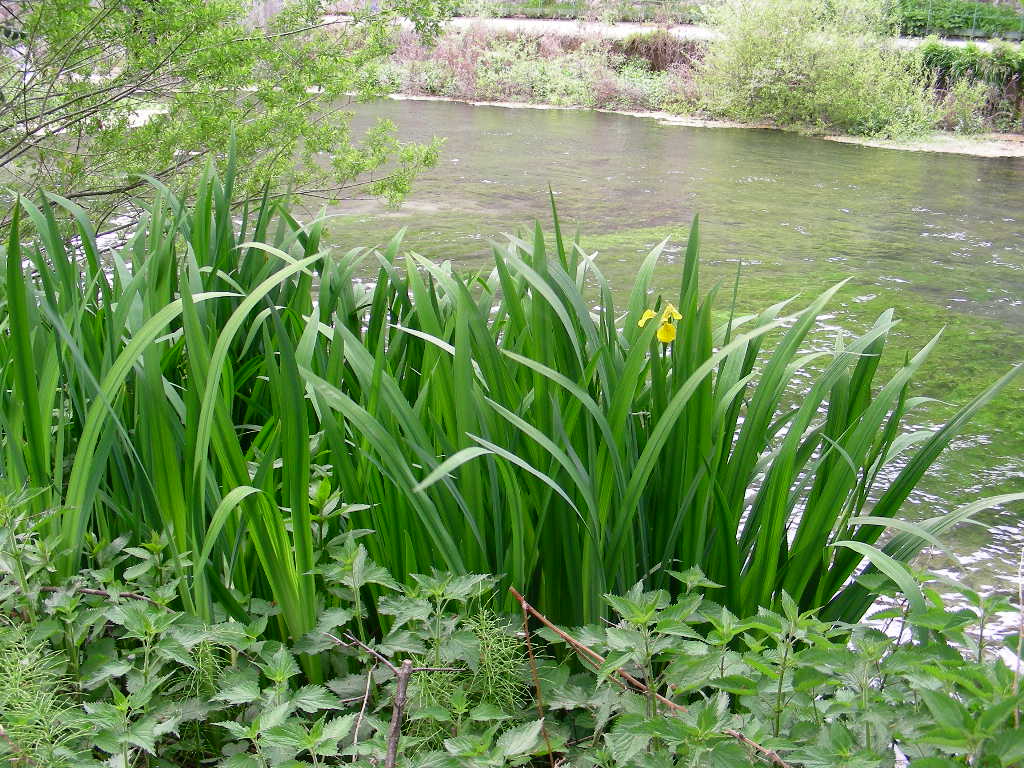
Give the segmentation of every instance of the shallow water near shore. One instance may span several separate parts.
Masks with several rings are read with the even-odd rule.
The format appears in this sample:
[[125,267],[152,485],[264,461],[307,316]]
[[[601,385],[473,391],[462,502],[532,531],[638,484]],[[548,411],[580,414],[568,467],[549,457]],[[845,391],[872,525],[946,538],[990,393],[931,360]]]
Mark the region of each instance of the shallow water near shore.
[[[738,297],[741,309],[757,309],[798,293],[805,299],[846,277],[853,277],[822,319],[816,343],[829,342],[840,329],[861,330],[890,305],[902,320],[886,352],[893,366],[944,328],[939,347],[919,376],[916,392],[959,406],[1024,357],[1024,158],[991,158],[891,150],[832,142],[780,132],[733,128],[695,128],[609,113],[488,107],[447,102],[402,100],[357,107],[356,134],[378,116],[395,121],[404,141],[447,137],[438,166],[419,178],[405,204],[395,211],[373,201],[351,200],[331,209],[331,240],[345,246],[382,244],[401,227],[409,227],[405,248],[470,269],[488,264],[489,242],[538,220],[550,227],[549,184],[566,233],[580,231],[582,244],[616,288],[629,286],[641,258],[664,237],[671,238],[655,285],[668,296],[675,290],[688,228],[695,214],[701,218],[702,275],[706,288],[721,280],[728,295],[739,264],[742,273]],[[1024,490],[1024,379],[1023,375],[959,438],[907,504],[902,516],[921,520],[985,495]],[[980,517],[981,526],[963,526],[952,534],[949,552],[925,555],[929,567],[949,570],[974,587],[1016,593],[1020,549],[1024,542],[1024,504]],[[917,425],[930,425],[953,412],[941,403],[918,415]]]

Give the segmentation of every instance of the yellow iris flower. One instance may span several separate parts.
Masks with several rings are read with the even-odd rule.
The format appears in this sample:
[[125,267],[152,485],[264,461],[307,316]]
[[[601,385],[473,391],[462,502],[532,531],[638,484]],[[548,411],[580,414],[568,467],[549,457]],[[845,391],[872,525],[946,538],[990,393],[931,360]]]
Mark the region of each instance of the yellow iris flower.
[[[661,314],[659,327],[656,334],[658,340],[667,345],[676,339],[676,328],[674,323],[682,318],[681,314],[672,303],[667,303]],[[638,326],[642,328],[651,320],[659,316],[655,311],[648,309],[642,315],[638,322]]]

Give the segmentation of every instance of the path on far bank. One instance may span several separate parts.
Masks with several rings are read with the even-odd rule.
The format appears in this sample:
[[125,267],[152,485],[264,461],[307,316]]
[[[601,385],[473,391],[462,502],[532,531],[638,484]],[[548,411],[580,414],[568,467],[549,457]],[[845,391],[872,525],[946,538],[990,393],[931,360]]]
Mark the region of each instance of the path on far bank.
[[[497,32],[511,34],[521,33],[530,36],[553,34],[562,36],[591,37],[618,40],[624,39],[636,34],[664,31],[680,40],[698,42],[704,42],[718,39],[720,33],[708,27],[684,24],[660,25],[648,23],[626,22],[610,23],[569,19],[549,19],[506,17],[466,17],[458,16],[449,20],[444,24],[447,29],[464,30],[474,27],[480,27]],[[949,45],[963,46],[970,42],[974,42],[980,49],[989,50],[992,44],[986,41],[969,41],[953,38],[940,38],[941,42]],[[899,48],[911,49],[924,43],[925,38],[900,37],[893,40]]]

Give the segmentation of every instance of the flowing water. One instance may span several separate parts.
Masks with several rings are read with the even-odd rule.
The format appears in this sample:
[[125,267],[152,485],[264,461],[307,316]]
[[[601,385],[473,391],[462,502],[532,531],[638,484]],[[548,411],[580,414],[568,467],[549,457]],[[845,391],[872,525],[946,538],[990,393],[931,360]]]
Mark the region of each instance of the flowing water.
[[[683,127],[635,117],[586,111],[515,109],[426,101],[387,101],[361,107],[354,124],[365,127],[373,117],[394,120],[401,139],[423,141],[437,135],[447,138],[438,166],[422,176],[402,208],[392,211],[373,201],[353,200],[333,208],[332,238],[349,246],[383,243],[400,227],[409,227],[406,246],[436,260],[450,259],[465,267],[485,265],[491,239],[550,218],[548,190],[553,192],[564,229],[580,231],[582,243],[614,285],[629,286],[640,259],[662,238],[672,237],[657,284],[669,296],[676,285],[681,252],[693,215],[701,215],[702,274],[707,286],[720,279],[730,286],[741,263],[740,305],[752,310],[797,293],[808,297],[847,277],[852,277],[820,327],[822,338],[842,328],[860,330],[890,305],[903,321],[890,345],[898,351],[917,349],[944,326],[941,345],[919,377],[918,392],[960,405],[1024,356],[1024,160],[874,149],[764,130]],[[906,505],[905,517],[921,520],[985,495],[1024,490],[1024,375],[976,420]],[[930,568],[947,569],[974,586],[1016,594],[1018,560],[1024,541],[1024,504],[981,517],[982,526],[964,526],[954,533],[950,552],[928,554]],[[921,424],[948,412],[939,406],[920,417]]]

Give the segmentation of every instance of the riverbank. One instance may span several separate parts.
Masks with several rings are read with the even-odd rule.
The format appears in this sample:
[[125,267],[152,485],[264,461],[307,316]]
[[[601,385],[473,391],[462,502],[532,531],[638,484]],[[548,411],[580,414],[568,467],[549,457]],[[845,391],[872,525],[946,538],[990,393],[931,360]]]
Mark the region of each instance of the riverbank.
[[[883,128],[884,135],[850,136],[842,121],[823,122],[821,117],[795,124],[789,119],[771,122],[752,114],[749,119],[713,107],[702,84],[702,64],[715,37],[714,30],[689,24],[666,27],[634,23],[605,23],[536,19],[473,19],[461,17],[450,20],[439,35],[427,45],[411,28],[398,31],[393,54],[377,74],[389,90],[407,97],[441,98],[473,104],[589,109],[624,113],[686,126],[782,128],[821,136],[826,139],[892,149],[1003,157],[1024,157],[1018,78],[1012,77],[1002,87],[949,74],[962,71],[962,62],[946,61],[948,51],[958,51],[955,55],[1007,59],[1006,48],[987,54],[981,49],[948,48],[933,41],[924,49],[922,61],[928,65],[934,103],[921,105],[922,117],[914,127]],[[914,136],[932,124],[942,131]],[[876,122],[870,110],[856,122]],[[1011,60],[1024,59],[1016,49],[1009,51]],[[920,44],[920,40],[904,40],[903,45]]]

